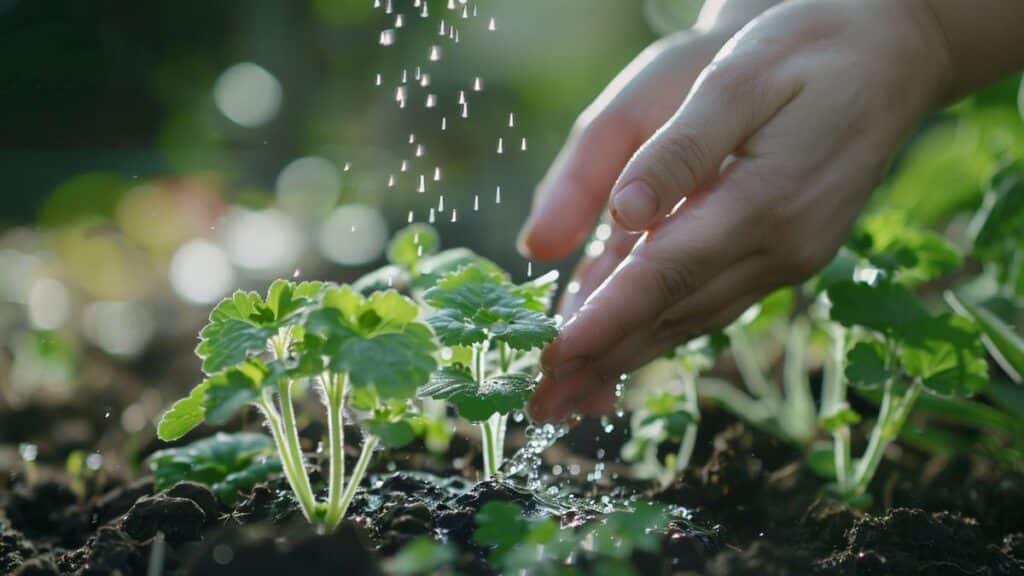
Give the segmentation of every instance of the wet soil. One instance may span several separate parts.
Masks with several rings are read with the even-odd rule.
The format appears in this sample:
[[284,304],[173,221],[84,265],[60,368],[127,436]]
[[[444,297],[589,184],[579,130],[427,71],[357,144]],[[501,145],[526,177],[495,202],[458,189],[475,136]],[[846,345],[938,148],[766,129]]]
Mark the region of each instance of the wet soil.
[[[188,482],[156,494],[151,478],[98,477],[91,480],[84,494],[77,493],[55,472],[30,485],[19,475],[0,488],[0,574],[40,575],[145,574],[155,565],[161,574],[275,574],[380,574],[382,562],[416,537],[427,535],[451,542],[459,548],[455,568],[459,574],[491,574],[485,551],[473,543],[474,515],[487,501],[516,501],[529,514],[555,516],[566,531],[600,516],[600,507],[535,493],[505,482],[475,482],[473,445],[461,440],[453,446],[454,457],[435,458],[416,446],[388,458],[379,458],[352,505],[348,520],[333,534],[315,534],[297,512],[282,479],[258,485],[230,509],[223,507],[206,487]],[[660,536],[660,553],[635,554],[631,561],[640,574],[729,575],[1024,575],[1024,477],[965,459],[946,463],[937,474],[921,475],[922,462],[907,457],[904,469],[887,462],[872,488],[876,508],[861,512],[828,500],[821,482],[804,467],[796,451],[721,417],[709,416],[719,431],[699,445],[694,466],[668,488],[658,489],[628,480],[611,464],[599,479],[587,474],[599,449],[612,455],[619,447],[614,435],[603,437],[604,446],[586,442],[598,425],[585,422],[546,455],[553,462],[579,462],[581,473],[561,483],[574,493],[595,496],[641,490],[646,498],[674,507],[678,516]],[[310,472],[315,484],[321,481],[314,461]],[[310,439],[320,434],[315,428],[304,431]]]

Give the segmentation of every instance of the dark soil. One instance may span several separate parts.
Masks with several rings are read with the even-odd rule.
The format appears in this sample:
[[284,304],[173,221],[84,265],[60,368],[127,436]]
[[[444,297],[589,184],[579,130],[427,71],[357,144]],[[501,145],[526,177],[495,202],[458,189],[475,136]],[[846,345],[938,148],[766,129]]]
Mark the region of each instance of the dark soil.
[[[593,507],[535,494],[503,482],[473,482],[473,469],[452,470],[451,460],[431,457],[416,448],[395,455],[398,471],[389,471],[387,458],[379,458],[352,505],[348,520],[333,534],[316,534],[296,511],[283,479],[257,486],[230,509],[223,507],[205,486],[186,483],[155,494],[151,478],[143,477],[130,482],[113,478],[93,479],[84,500],[61,480],[44,480],[30,486],[21,478],[0,495],[0,574],[43,575],[146,574],[150,563],[160,563],[163,574],[380,574],[381,562],[417,536],[432,535],[458,545],[457,571],[466,574],[492,574],[485,560],[488,551],[473,545],[474,515],[487,501],[515,501],[529,514],[557,516],[568,530],[600,515]],[[794,450],[734,424],[721,427],[711,442],[702,442],[697,452],[698,463],[666,490],[645,489],[647,497],[687,512],[686,519],[677,518],[661,536],[660,554],[634,554],[633,565],[645,576],[664,574],[755,575],[1024,575],[1024,478],[966,460],[949,463],[940,473],[923,478],[911,457],[905,470],[889,464],[880,473],[873,491],[880,513],[861,512],[829,501]],[[570,483],[575,494],[612,494],[642,486],[608,474],[596,481],[581,481],[596,448],[577,449],[594,430],[583,425],[552,451],[553,457],[582,463],[584,470]],[[459,461],[473,462],[472,446],[462,441],[453,448]],[[613,435],[601,449],[613,454],[620,443]]]

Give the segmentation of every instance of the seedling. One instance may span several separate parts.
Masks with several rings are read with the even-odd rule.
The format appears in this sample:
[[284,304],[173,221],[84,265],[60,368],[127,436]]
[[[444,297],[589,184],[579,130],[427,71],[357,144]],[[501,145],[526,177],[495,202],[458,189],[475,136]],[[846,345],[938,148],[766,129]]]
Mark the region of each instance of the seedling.
[[442,343],[453,348],[452,360],[431,377],[429,384],[419,390],[420,397],[446,400],[452,404],[462,417],[479,424],[483,441],[483,475],[485,479],[493,476],[502,465],[504,437],[508,414],[523,407],[533,388],[534,378],[528,373],[512,370],[515,363],[553,339],[557,333],[555,320],[545,315],[555,284],[547,278],[521,285],[512,284],[505,274],[492,265],[475,263],[443,276],[422,297],[435,310],[428,320]]
[[[418,386],[426,382],[435,368],[435,341],[428,326],[416,320],[419,310],[413,302],[393,291],[375,292],[365,298],[348,286],[279,281],[272,285],[265,300],[255,293],[237,292],[213,309],[209,325],[201,331],[197,352],[209,377],[164,414],[157,431],[163,440],[176,440],[203,421],[221,425],[246,405],[256,406],[263,414],[274,439],[285,476],[306,519],[329,531],[341,522],[378,444],[400,446],[414,438],[407,404]],[[328,493],[326,502],[318,502],[313,494],[299,441],[292,396],[296,386],[309,380],[319,388],[328,415]],[[363,415],[364,437],[362,451],[349,480],[345,481],[343,410],[346,405]]]
[[[856,277],[870,281],[840,280],[826,287],[833,326],[833,358],[823,382],[821,426],[832,434],[837,493],[851,499],[865,493],[889,444],[898,437],[921,393],[945,397],[966,397],[982,389],[987,384],[987,365],[978,332],[969,320],[947,313],[937,315],[929,312],[907,287],[947,273],[959,263],[956,253],[935,235],[889,224],[883,225],[871,219],[850,246],[858,256]],[[881,402],[866,449],[860,459],[851,458],[849,428],[861,419],[846,403],[847,386],[866,391],[881,391]]]
[[[635,471],[639,476],[658,480],[662,486],[670,485],[674,478],[688,466],[695,446],[700,418],[697,383],[698,376],[713,365],[717,355],[729,342],[723,333],[699,338],[677,348],[666,358],[674,369],[680,390],[663,390],[649,394],[643,400],[643,407],[633,412],[631,422],[631,438],[623,448],[623,458],[636,464]],[[677,451],[669,454],[662,459],[659,455],[661,445],[669,441],[678,443]]]
[[145,460],[154,477],[156,490],[165,490],[182,481],[191,481],[207,485],[225,505],[231,506],[236,502],[239,492],[247,489],[281,471],[281,460],[277,457],[273,439],[263,434],[249,433],[218,433],[214,436],[202,439],[183,447],[169,448],[155,452]]
[[[790,319],[794,303],[794,290],[784,289],[772,294],[746,312],[735,322],[725,330],[729,343],[729,349],[742,381],[742,389],[720,379],[704,378],[698,381],[698,394],[719,404],[725,409],[752,426],[792,445],[802,448],[810,442],[817,430],[813,399],[805,360],[810,331],[807,321],[801,317]],[[781,384],[770,377],[762,349],[755,345],[756,338],[765,334],[784,341],[783,373]]]

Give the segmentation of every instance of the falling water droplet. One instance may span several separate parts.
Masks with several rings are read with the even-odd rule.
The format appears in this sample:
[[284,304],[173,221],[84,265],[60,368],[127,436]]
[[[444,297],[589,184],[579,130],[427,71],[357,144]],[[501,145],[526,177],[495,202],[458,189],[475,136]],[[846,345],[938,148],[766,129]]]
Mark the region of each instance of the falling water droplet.
[[466,103],[466,98],[465,91],[463,90],[459,90],[457,103],[461,105]]
[[508,116],[508,127],[513,128],[511,127],[515,127],[515,117],[514,113],[510,112]]
[[528,261],[527,264],[527,277],[532,277],[533,275],[533,268],[532,261]]
[[403,21],[403,15],[399,13],[396,17],[394,26],[395,28],[399,28],[403,27],[404,22]]
[[483,79],[479,76],[475,76],[473,84],[473,90],[476,92],[481,92],[483,89]]
[[411,224],[414,220],[414,213],[411,209],[408,213],[407,219],[407,223]]
[[427,18],[429,15],[428,7],[428,3],[427,2],[423,2],[421,10],[420,15],[423,18]]
[[408,139],[408,143],[411,144],[415,143],[416,139],[415,135],[414,133],[410,133]]
[[441,180],[441,171],[440,167],[435,167],[434,170],[433,179],[436,183],[437,182]]
[[381,86],[382,84],[382,77],[380,73],[375,74],[375,85],[377,86]]
[[477,194],[478,195],[474,195],[474,201],[473,208],[474,212],[479,211],[479,195]]
[[351,163],[349,162],[345,162],[343,168],[343,172],[349,172],[351,169]]
[[457,222],[457,210],[453,208],[452,210],[451,219],[451,223],[453,223]]
[[431,93],[426,96],[425,108],[433,108],[436,106],[437,98],[436,94]]
[[444,207],[444,196],[443,194],[438,196],[438,202],[437,211],[440,212],[444,212],[445,208]]
[[401,103],[405,101],[407,93],[406,86],[400,86],[396,88],[395,95],[395,100]]
[[420,174],[418,180],[417,193],[424,193],[426,190],[425,178],[424,175]]
[[396,180],[395,176],[394,174],[390,174],[388,178],[387,185],[388,188],[392,188],[395,186]]
[[428,223],[433,224],[435,223],[436,219],[436,215],[435,211],[432,207],[429,211],[428,219]]
[[441,50],[440,46],[436,45],[432,45],[430,49],[429,56],[429,61],[436,62],[441,60]]
[[521,140],[521,144],[520,148],[522,152],[527,150],[527,140],[524,136]]
[[450,10],[454,10],[455,9],[455,5],[454,0],[448,0],[447,8]]
[[425,154],[425,149],[423,145],[421,144],[417,144],[416,147],[415,152],[415,156],[417,157],[421,157]]
[[446,24],[444,19],[440,19],[439,30],[439,35],[441,36],[445,36],[446,34]]
[[390,46],[394,44],[395,38],[395,31],[392,29],[388,29],[381,31],[379,42],[381,46]]
[[496,21],[494,17],[490,17],[488,24],[488,29],[489,31],[493,31],[497,30]]
[[501,204],[501,186],[497,186],[496,189],[495,203],[497,204]]
[[442,117],[441,122],[441,129],[442,131],[446,131],[447,127],[447,119],[446,117]]
[[497,141],[497,154],[503,154],[503,138],[499,137]]
[[389,14],[393,13],[393,9],[392,0],[386,0],[385,9],[385,14]]
[[461,117],[465,119],[469,117],[469,114],[468,103],[463,103],[462,106],[461,113]]
[[427,73],[423,73],[420,78],[420,86],[422,87],[426,87],[430,85],[430,80],[431,82],[430,75]]

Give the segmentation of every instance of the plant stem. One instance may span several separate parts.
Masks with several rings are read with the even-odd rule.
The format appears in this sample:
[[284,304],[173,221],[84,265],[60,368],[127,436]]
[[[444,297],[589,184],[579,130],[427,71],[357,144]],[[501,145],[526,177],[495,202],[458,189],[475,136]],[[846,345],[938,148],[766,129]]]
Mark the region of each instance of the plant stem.
[[770,385],[765,377],[762,369],[754,351],[743,329],[739,327],[734,327],[729,331],[730,341],[730,347],[738,370],[747,388],[759,401],[778,402],[778,392]]
[[480,423],[483,443],[483,460],[484,464],[483,475],[483,480],[488,480],[493,476],[497,469],[495,458],[496,448],[495,443],[496,439],[495,431],[492,426],[492,419]]
[[897,398],[893,391],[896,377],[889,379],[886,383],[878,418],[872,431],[868,446],[864,454],[858,463],[853,481],[849,488],[849,495],[859,495],[865,491],[876,472],[886,448],[899,434],[923,386],[920,380],[915,380],[902,398]]
[[[276,445],[281,458],[282,466],[286,478],[299,504],[304,516],[311,522],[316,522],[316,505],[311,492],[305,492],[299,482],[295,467],[295,463],[290,454],[281,426],[281,419],[277,412],[269,395],[269,390],[265,393],[258,405],[269,425]],[[301,475],[305,476],[304,469]]]
[[289,453],[292,460],[297,482],[301,490],[311,501],[315,502],[308,476],[306,472],[304,459],[299,439],[291,393],[293,381],[284,378],[279,386],[279,397],[281,408],[281,424],[283,436],[288,448]]
[[697,396],[696,375],[690,371],[683,369],[682,380],[685,396],[685,406],[694,419],[686,427],[675,459],[675,474],[679,473],[686,469],[693,453],[697,436],[699,420],[699,405]]
[[363,443],[361,453],[345,489],[338,510],[332,515],[328,516],[325,522],[325,526],[328,531],[333,531],[344,517],[357,489],[365,474],[374,450],[380,440],[375,436],[367,435]]
[[340,518],[342,495],[345,488],[344,484],[345,466],[343,414],[344,399],[348,378],[347,374],[340,378],[335,374],[326,374],[322,376],[328,415],[329,443],[329,459],[330,465],[328,489],[328,500],[325,515],[325,524],[329,525],[336,517]]
[[794,442],[798,444],[807,443],[815,434],[817,426],[805,359],[809,332],[809,328],[805,322],[797,320],[792,323],[785,344],[785,354],[783,370],[783,382],[785,393],[785,401],[782,407],[784,413],[780,425],[784,427]]
[[[823,382],[821,416],[827,417],[835,414],[846,407],[846,383],[845,378],[846,348],[846,329],[838,325],[832,325],[829,331],[832,339],[831,362],[826,364]],[[842,424],[832,431],[834,464],[836,472],[837,486],[840,493],[847,493],[851,479],[850,431],[849,426]]]

